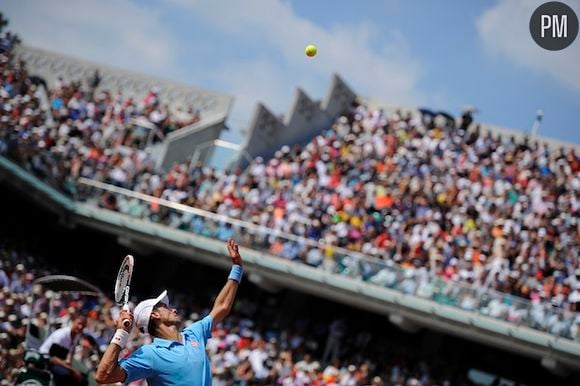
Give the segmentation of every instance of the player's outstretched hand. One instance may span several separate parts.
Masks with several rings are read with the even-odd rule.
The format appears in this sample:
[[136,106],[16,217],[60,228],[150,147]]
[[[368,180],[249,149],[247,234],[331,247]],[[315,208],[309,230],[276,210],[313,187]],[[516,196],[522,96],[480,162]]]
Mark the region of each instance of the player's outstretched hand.
[[238,246],[234,241],[233,239],[229,239],[227,242],[227,248],[233,264],[242,266],[242,259],[240,255]]
[[[122,329],[130,333],[133,325],[133,321],[134,319],[133,315],[129,310],[123,309],[122,309],[120,313],[119,317],[116,322],[116,328],[118,329]],[[129,326],[124,326],[123,322],[124,320],[129,320],[130,322]]]

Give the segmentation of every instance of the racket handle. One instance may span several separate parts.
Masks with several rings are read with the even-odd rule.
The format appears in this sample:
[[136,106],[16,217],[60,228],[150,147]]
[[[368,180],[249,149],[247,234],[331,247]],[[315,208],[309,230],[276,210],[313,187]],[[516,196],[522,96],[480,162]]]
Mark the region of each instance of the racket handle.
[[[126,328],[131,326],[131,321],[128,319],[123,319],[122,323],[125,328],[126,326]],[[128,311],[130,311],[129,305],[125,304],[122,309]]]

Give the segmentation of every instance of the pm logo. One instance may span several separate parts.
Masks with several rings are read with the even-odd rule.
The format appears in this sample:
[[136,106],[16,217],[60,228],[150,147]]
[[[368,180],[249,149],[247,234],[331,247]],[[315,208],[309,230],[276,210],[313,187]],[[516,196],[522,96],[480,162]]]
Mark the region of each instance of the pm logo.
[[575,39],[578,33],[578,19],[574,11],[567,5],[563,3],[554,1],[545,3],[538,7],[534,12],[531,17],[529,26],[532,37],[537,44],[541,47],[548,50],[555,51],[561,50],[569,46]]

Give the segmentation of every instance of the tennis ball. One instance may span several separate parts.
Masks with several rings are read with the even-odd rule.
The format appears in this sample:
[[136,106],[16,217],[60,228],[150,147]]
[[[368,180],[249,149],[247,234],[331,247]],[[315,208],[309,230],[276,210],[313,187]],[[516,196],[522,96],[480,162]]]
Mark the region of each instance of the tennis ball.
[[309,57],[313,57],[316,55],[317,51],[317,50],[316,46],[312,45],[307,45],[305,49],[305,54]]

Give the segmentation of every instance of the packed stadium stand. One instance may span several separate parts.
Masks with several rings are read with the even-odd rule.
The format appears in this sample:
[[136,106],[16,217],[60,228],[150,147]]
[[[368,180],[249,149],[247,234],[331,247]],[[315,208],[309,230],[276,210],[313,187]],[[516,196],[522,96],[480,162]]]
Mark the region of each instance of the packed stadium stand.
[[[212,363],[212,370],[216,384],[265,384],[304,385],[312,384],[389,385],[483,385],[502,380],[503,384],[540,385],[555,380],[565,382],[523,357],[513,357],[508,353],[428,331],[409,333],[400,330],[385,319],[374,314],[287,290],[275,293],[262,290],[246,281],[230,318],[215,328],[208,346]],[[75,366],[91,377],[98,359],[114,332],[114,320],[120,309],[106,295],[98,299],[45,292],[32,283],[40,277],[56,273],[72,275],[90,280],[109,295],[119,256],[127,251],[114,238],[87,228],[80,227],[73,230],[55,224],[56,217],[22,197],[10,200],[18,208],[2,206],[3,212],[38,219],[33,224],[1,224],[0,256],[2,263],[0,278],[4,287],[0,302],[3,312],[0,316],[2,348],[1,380],[8,385],[22,366],[23,342],[29,321],[38,328],[38,336],[46,336],[46,327],[51,320],[53,328],[67,324],[71,315],[80,310],[88,316],[87,328],[75,355]],[[164,253],[154,253],[149,256],[138,256],[139,269],[134,280],[134,299],[152,295],[156,288],[169,288],[173,305],[179,309],[188,324],[206,314],[223,279],[223,272],[195,263],[182,261]],[[135,334],[124,356],[147,341],[147,336]],[[1,202],[15,194],[9,188],[0,193]],[[52,313],[48,306],[50,297],[54,300]],[[27,233],[39,235],[29,241]],[[95,270],[95,261],[99,261],[99,270]]]
[[[291,329],[279,329],[280,322],[265,318],[261,315],[252,315],[250,310],[258,310],[257,304],[249,299],[241,299],[238,303],[237,310],[247,310],[248,315],[239,313],[223,326],[217,326],[209,350],[211,354],[214,374],[221,385],[231,380],[243,380],[263,383],[294,384],[309,384],[315,381],[328,383],[359,384],[383,384],[374,377],[382,377],[393,383],[417,383],[419,378],[424,382],[431,382],[441,376],[441,381],[453,379],[451,374],[433,374],[433,369],[426,363],[419,362],[415,368],[403,354],[383,359],[394,362],[389,372],[377,369],[377,360],[354,354],[358,351],[368,351],[369,339],[368,333],[359,333],[352,348],[342,347],[331,341],[329,348],[323,352],[325,366],[321,365],[322,358],[312,357],[323,337],[310,335],[305,329],[313,320],[304,319],[305,315],[299,315]],[[13,381],[14,370],[21,368],[24,351],[21,344],[24,338],[26,324],[32,320],[42,333],[48,322],[48,297],[52,296],[51,292],[42,294],[38,287],[32,285],[34,279],[51,271],[39,269],[38,259],[20,251],[4,246],[1,251],[2,265],[0,276],[2,283],[8,290],[3,291],[2,336],[3,347],[2,381]],[[114,331],[113,321],[120,308],[105,297],[98,302],[88,302],[82,297],[59,296],[56,301],[53,312],[55,325],[67,325],[74,311],[81,310],[90,317],[82,343],[77,350],[75,359],[85,371],[94,370],[99,359],[99,351],[106,347]],[[207,313],[207,309],[192,309],[192,305],[186,303],[185,297],[181,297],[181,302],[176,301],[175,306],[182,307],[190,318],[197,319],[200,314]],[[344,335],[344,321],[336,321],[330,328],[331,334]],[[144,343],[143,338],[136,337],[129,348],[129,352]],[[34,303],[30,305],[33,289],[37,297]],[[394,343],[390,342],[393,354],[402,348],[393,349]],[[338,352],[342,353],[343,360],[338,360]]]
[[[458,120],[434,112],[389,111],[351,100],[345,85],[335,78],[332,90],[341,89],[342,101],[332,104],[339,94],[331,93],[323,109],[299,93],[296,106],[318,117],[309,127],[309,138],[279,138],[284,144],[267,155],[256,141],[245,144],[253,159],[220,171],[191,160],[191,153],[168,159],[180,145],[176,131],[193,141],[206,112],[166,104],[156,85],[125,73],[134,83],[112,82],[107,67],[94,72],[65,70],[52,77],[41,77],[42,57],[57,64],[59,55],[16,47],[14,37],[6,32],[0,40],[0,168],[5,184],[16,186],[61,215],[61,221],[118,234],[121,243],[144,253],[155,247],[219,267],[219,243],[234,236],[249,255],[250,281],[275,292],[286,285],[382,314],[404,331],[415,332],[421,328],[434,329],[536,358],[557,377],[579,369],[580,343],[580,200],[580,159],[577,146],[556,148],[536,139],[507,137],[482,129],[468,113]],[[387,366],[364,356],[370,342],[363,347],[353,346],[338,364],[332,364],[333,350],[312,349],[321,357],[307,360],[299,348],[311,340],[306,331],[283,331],[272,337],[265,326],[250,331],[254,339],[242,344],[244,324],[260,324],[259,316],[251,315],[217,330],[212,353],[216,383],[228,385],[228,380],[264,384],[376,384],[466,384],[468,365],[451,375],[437,371],[414,354]],[[31,282],[38,274],[35,263],[18,265],[20,251],[4,248],[4,307],[25,306]],[[22,328],[4,312],[11,346],[4,368],[15,369],[21,350]],[[98,305],[100,312],[88,330],[106,340],[115,307],[110,302]],[[231,102],[226,97],[220,118],[203,127],[208,139],[217,139]],[[296,114],[284,123],[269,119],[274,129],[297,125]],[[94,366],[93,357],[78,357],[88,367]],[[26,58],[37,65],[31,78]],[[338,319],[330,327],[344,336]],[[261,106],[255,124],[268,112]],[[164,95],[173,102],[182,94]],[[187,311],[204,314],[203,308]],[[210,111],[214,104],[200,104]]]

